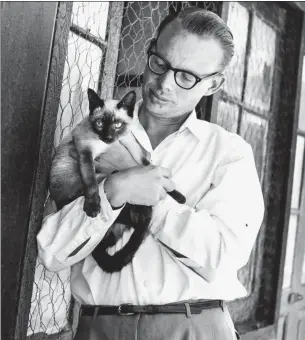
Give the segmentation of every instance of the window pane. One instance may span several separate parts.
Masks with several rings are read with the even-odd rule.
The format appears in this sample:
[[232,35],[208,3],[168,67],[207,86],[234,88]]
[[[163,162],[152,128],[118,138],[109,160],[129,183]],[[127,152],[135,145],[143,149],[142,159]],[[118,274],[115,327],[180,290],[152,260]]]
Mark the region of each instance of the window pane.
[[216,123],[224,128],[228,131],[236,133],[237,131],[238,123],[238,119],[239,113],[238,115],[239,110],[237,105],[226,102],[220,100],[218,103],[217,121]]
[[265,158],[267,142],[267,138],[268,122],[264,119],[254,115],[244,110],[241,122],[240,134],[252,147],[256,164],[257,170],[261,180],[262,180]]
[[295,161],[293,180],[292,199],[291,203],[291,207],[294,208],[298,209],[299,208],[300,200],[300,193],[302,182],[303,166],[304,150],[305,138],[301,136],[298,136],[297,139]]
[[108,12],[109,2],[73,2],[72,22],[77,25],[87,30],[92,34],[105,40]]
[[251,35],[251,48],[249,57],[248,70],[245,93],[245,102],[252,107],[263,112],[269,111],[270,107],[271,93],[274,67],[276,35],[273,29],[265,24],[264,22],[254,15],[253,24]]
[[100,66],[102,55],[101,49],[84,39],[70,32],[68,40],[68,53],[65,62],[64,73],[59,107],[57,117],[57,121],[54,139],[54,146],[57,146],[61,138],[68,134],[82,119],[86,115],[88,114],[88,108],[87,91],[88,87],[97,90],[97,86],[100,72]]
[[289,226],[287,242],[286,250],[286,254],[284,271],[283,284],[283,288],[287,288],[290,286],[291,282],[291,278],[293,266],[293,259],[294,255],[295,241],[297,226],[298,217],[295,215],[290,215]]
[[225,73],[227,78],[223,88],[229,95],[237,97],[239,99],[241,99],[242,93],[242,89],[244,78],[244,72],[245,54],[247,38],[248,30],[249,14],[247,10],[237,2],[230,2],[229,5],[228,21],[227,23],[231,30],[234,38],[235,53]]

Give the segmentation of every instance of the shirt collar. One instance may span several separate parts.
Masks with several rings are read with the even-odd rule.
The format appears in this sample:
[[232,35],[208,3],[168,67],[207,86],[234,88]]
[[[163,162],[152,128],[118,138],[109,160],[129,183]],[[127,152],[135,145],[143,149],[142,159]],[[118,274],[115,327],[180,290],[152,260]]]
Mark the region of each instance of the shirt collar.
[[[202,139],[203,135],[202,124],[198,124],[199,120],[197,117],[195,109],[190,113],[190,115],[189,116],[181,126],[178,131],[178,133],[180,133],[186,129],[188,129],[194,136],[200,140]],[[138,116],[139,112],[139,109],[142,103],[142,99],[135,104],[134,113],[134,120],[135,118],[139,125],[140,124]],[[200,120],[201,123],[203,121],[201,120]]]
[[187,129],[196,137],[200,140],[202,139],[203,133],[202,128],[202,124],[199,123],[199,118],[198,120],[197,115],[195,109],[190,113],[190,115],[189,116],[182,125],[178,131],[179,133]]

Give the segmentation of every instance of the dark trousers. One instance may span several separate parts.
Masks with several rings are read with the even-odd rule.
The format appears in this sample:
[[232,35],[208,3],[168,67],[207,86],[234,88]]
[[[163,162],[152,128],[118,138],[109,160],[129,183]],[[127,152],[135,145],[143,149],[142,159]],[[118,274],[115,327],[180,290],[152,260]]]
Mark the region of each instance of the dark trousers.
[[137,314],[129,316],[109,315],[96,316],[95,318],[91,316],[80,316],[79,323],[75,340],[164,340],[236,340],[237,338],[232,320],[226,306],[223,309],[217,308],[203,310],[201,314],[193,314],[188,316],[185,314]]

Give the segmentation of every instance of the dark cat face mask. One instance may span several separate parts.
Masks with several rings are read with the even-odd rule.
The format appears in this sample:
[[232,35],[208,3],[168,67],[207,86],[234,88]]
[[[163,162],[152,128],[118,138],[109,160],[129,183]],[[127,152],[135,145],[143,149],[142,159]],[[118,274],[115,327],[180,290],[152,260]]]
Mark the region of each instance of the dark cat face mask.
[[101,140],[107,144],[115,142],[119,138],[128,133],[133,120],[133,113],[136,100],[136,94],[133,90],[125,95],[122,100],[109,100],[105,101],[100,98],[91,88],[88,89],[89,109],[89,119],[93,129],[98,135]]

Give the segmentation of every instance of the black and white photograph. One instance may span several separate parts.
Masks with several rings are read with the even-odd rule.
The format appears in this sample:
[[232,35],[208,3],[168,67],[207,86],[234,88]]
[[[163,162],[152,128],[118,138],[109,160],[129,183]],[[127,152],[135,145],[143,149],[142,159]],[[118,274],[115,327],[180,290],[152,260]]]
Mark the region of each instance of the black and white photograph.
[[305,340],[305,1],[1,1],[1,313],[1,339],[8,340]]

